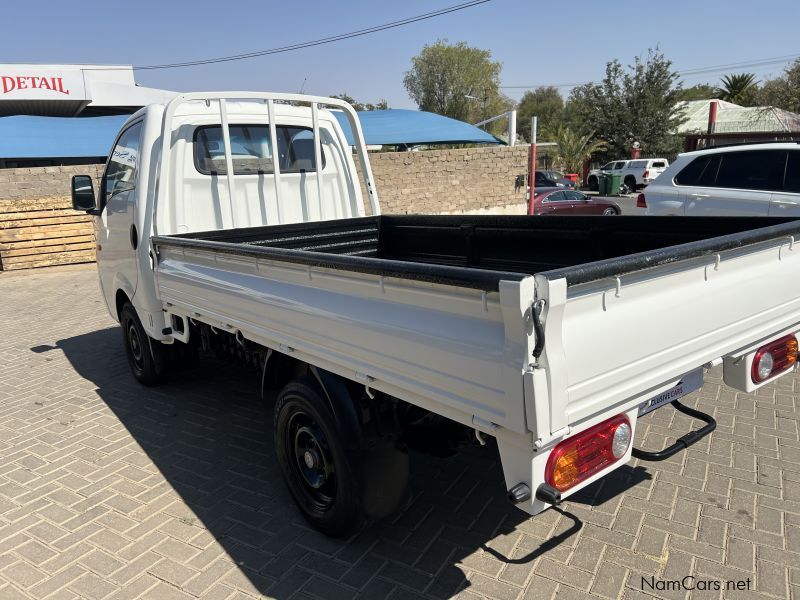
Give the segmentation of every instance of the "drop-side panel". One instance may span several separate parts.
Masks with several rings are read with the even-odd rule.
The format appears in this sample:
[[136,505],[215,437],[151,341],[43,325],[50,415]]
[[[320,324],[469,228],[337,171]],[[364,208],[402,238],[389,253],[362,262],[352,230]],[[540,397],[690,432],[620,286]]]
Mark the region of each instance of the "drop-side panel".
[[555,315],[546,322],[545,361],[549,380],[567,383],[550,386],[550,429],[554,431],[616,408],[621,411],[635,400],[644,400],[666,383],[710,361],[797,326],[800,321],[800,246],[788,237],[713,255],[682,261],[603,280],[568,287],[537,277],[537,286],[561,290],[563,297],[550,297],[548,314]]
[[[528,341],[519,291],[524,282],[501,282],[499,293],[474,289],[303,265],[160,243],[157,274],[160,297],[165,306],[231,331],[241,330],[245,337],[279,350],[337,366],[340,373],[358,381],[369,380],[373,389],[407,390],[408,398],[426,398],[460,413],[462,422],[471,422],[473,416],[516,432],[526,432],[522,376]],[[528,293],[533,296],[532,278],[528,278]]]

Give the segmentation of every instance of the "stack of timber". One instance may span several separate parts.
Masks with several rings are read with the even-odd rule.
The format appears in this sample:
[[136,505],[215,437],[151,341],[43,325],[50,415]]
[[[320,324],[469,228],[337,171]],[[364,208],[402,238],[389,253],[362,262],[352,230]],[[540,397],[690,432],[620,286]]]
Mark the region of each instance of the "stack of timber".
[[0,270],[11,270],[77,263],[95,261],[95,243],[91,217],[72,209],[70,199],[65,197],[50,197],[46,198],[0,200]]

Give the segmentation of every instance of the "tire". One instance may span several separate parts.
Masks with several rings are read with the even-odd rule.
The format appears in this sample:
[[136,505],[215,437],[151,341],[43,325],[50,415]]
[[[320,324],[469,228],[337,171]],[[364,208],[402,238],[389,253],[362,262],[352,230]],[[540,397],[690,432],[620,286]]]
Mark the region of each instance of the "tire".
[[131,302],[126,302],[120,313],[120,323],[122,327],[123,337],[126,353],[131,370],[135,378],[144,385],[149,386],[156,385],[164,380],[167,372],[167,360],[165,348],[160,342],[151,339],[145,331]]
[[340,537],[353,533],[364,518],[360,500],[359,473],[363,472],[363,465],[353,464],[359,459],[346,451],[339,428],[322,390],[313,378],[306,376],[292,381],[282,389],[275,404],[273,423],[275,450],[287,486],[296,504],[307,521],[316,529],[329,536]]
[[599,181],[597,177],[593,175],[591,175],[590,177],[589,175],[587,182],[590,191],[598,191],[599,189]]
[[631,192],[635,192],[637,188],[636,178],[629,176],[625,178],[624,182]]
[[602,215],[605,216],[613,216],[619,214],[614,208],[608,207],[603,211]]

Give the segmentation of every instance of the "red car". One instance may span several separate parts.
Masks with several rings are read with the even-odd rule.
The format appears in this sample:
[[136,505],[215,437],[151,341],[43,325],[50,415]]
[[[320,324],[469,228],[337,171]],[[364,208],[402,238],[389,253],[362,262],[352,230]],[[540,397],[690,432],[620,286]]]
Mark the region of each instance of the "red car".
[[561,188],[535,188],[532,210],[528,214],[537,215],[601,215],[608,216],[621,214],[621,208],[615,203],[607,199],[590,196],[578,191]]

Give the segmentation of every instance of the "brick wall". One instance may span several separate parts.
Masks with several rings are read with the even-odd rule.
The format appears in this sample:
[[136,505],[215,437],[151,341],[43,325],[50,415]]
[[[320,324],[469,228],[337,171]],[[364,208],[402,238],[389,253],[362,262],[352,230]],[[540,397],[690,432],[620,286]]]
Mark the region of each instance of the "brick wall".
[[514,189],[514,177],[527,172],[527,146],[508,147],[498,146],[481,148],[434,150],[414,152],[382,153],[371,154],[370,159],[382,210],[386,214],[402,214],[421,213],[425,214],[503,212],[525,212],[525,188]]
[[71,176],[78,174],[87,174],[97,178],[102,174],[103,165],[92,164],[84,165],[41,167],[0,169],[0,200],[29,199],[53,197],[64,197],[65,208],[70,205],[69,195],[70,197]]

